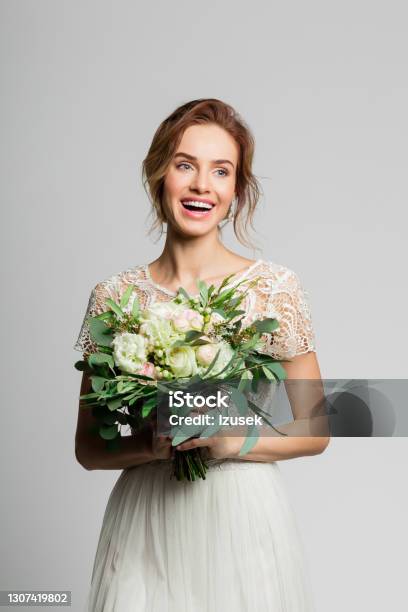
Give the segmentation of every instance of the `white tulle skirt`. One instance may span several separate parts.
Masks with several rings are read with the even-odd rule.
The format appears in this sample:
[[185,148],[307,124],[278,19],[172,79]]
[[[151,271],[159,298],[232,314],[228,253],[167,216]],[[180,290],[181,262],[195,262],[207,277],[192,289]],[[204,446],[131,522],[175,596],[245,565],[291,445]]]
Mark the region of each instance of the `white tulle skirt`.
[[120,475],[110,495],[104,517],[96,553],[86,612],[226,612],[309,612],[313,610],[313,597],[301,539],[278,464],[236,460],[210,460],[206,480],[189,482],[170,479],[171,465],[169,461],[157,461],[124,470]]

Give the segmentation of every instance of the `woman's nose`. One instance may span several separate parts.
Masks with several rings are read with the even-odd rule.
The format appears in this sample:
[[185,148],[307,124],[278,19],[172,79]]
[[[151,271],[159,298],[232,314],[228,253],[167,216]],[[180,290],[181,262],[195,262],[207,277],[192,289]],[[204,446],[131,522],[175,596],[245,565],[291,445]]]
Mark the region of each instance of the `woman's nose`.
[[196,174],[192,182],[192,188],[196,189],[199,191],[205,191],[209,189],[210,184],[210,180],[207,173],[203,171]]

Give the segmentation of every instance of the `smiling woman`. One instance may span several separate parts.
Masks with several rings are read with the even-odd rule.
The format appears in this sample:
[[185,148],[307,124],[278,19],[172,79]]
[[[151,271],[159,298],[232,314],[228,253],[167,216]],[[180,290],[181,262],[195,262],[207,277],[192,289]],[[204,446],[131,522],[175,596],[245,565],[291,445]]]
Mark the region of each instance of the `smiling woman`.
[[[179,446],[181,451],[201,445],[209,461],[205,481],[191,482],[170,480],[173,450],[171,437],[158,436],[154,425],[137,435],[123,437],[122,451],[112,454],[88,433],[91,417],[79,409],[76,439],[76,458],[87,469],[123,469],[107,503],[95,558],[87,612],[226,611],[310,612],[313,608],[306,566],[294,516],[277,461],[321,453],[328,444],[328,437],[261,437],[246,455],[238,455],[242,442],[239,437],[220,435],[190,439]],[[237,238],[247,245],[249,226],[259,197],[259,187],[252,170],[254,139],[248,127],[231,106],[217,99],[202,99],[184,104],[163,121],[157,130],[142,166],[154,217],[152,229],[167,227],[163,251],[155,261],[131,267],[97,284],[92,292],[76,346],[86,356],[94,349],[86,317],[104,312],[107,297],[118,302],[132,284],[141,309],[160,308],[174,297],[180,285],[195,297],[198,278],[217,287],[226,276],[235,275],[230,283],[244,293],[240,306],[243,330],[256,320],[270,317],[279,320],[279,328],[269,336],[264,348],[266,354],[286,363],[288,378],[320,379],[309,303],[298,276],[287,267],[264,259],[250,260],[226,248],[221,239],[220,229],[232,217]],[[163,359],[158,364],[151,355],[143,367],[159,379],[165,369],[174,366],[163,338],[156,338]],[[294,417],[305,418],[298,401],[291,406]],[[81,394],[90,390],[90,381],[84,373]],[[190,351],[188,365],[193,367],[194,351]],[[203,350],[200,359],[213,359]]]
[[[211,219],[209,226],[218,225],[225,219],[232,220],[235,233],[239,241],[246,246],[253,246],[248,234],[248,225],[253,227],[253,217],[260,193],[260,186],[252,171],[255,142],[250,130],[238,113],[230,106],[217,100],[210,99],[190,102],[176,109],[158,128],[142,167],[142,179],[151,201],[154,220],[151,231],[158,229],[163,231],[163,224],[170,220]],[[196,207],[185,206],[183,211],[196,212],[199,201],[212,205],[211,212],[198,211],[199,216],[185,213],[180,217],[177,212],[181,202],[188,202]],[[189,228],[200,234],[201,226],[190,224]],[[209,199],[208,192],[214,196]]]

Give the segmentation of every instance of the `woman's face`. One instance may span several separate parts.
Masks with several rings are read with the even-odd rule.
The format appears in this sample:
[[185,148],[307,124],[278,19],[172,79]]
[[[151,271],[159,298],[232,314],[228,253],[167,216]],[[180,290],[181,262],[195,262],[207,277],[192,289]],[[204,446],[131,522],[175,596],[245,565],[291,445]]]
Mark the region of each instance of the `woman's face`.
[[164,202],[168,223],[181,234],[188,236],[201,236],[213,231],[226,216],[235,194],[236,173],[239,151],[238,145],[229,133],[215,123],[204,125],[194,125],[187,128],[171,161],[164,182]]

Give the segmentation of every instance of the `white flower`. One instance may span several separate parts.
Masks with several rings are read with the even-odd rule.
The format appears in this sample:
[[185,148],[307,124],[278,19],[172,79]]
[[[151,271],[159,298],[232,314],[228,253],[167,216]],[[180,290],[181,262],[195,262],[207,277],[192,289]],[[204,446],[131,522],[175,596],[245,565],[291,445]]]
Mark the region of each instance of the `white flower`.
[[195,375],[198,371],[196,360],[195,352],[193,348],[188,346],[182,346],[178,347],[170,348],[166,350],[166,363],[176,377],[189,377]]
[[[230,361],[234,353],[232,347],[226,341],[217,343],[199,346],[197,350],[197,360],[200,365],[208,367],[215,357],[215,356],[219,350],[220,352],[216,361],[210,373],[212,375],[218,375]],[[229,368],[219,375],[220,378],[225,378],[228,374]]]
[[213,360],[219,348],[218,344],[208,344],[199,346],[196,351],[197,357],[197,361],[200,365],[208,367]]
[[173,324],[176,330],[182,332],[186,332],[192,330],[201,331],[203,327],[204,321],[203,317],[200,313],[193,309],[188,308],[176,313],[173,317]]
[[137,373],[146,361],[146,341],[144,337],[139,334],[134,334],[126,332],[116,335],[112,343],[114,348],[113,355],[115,365],[125,372],[133,373]]
[[155,302],[141,313],[141,318],[144,319],[154,319],[152,318],[166,319],[170,320],[175,316],[177,312],[182,311],[184,307],[172,301],[166,302]]

